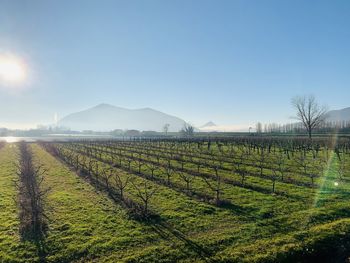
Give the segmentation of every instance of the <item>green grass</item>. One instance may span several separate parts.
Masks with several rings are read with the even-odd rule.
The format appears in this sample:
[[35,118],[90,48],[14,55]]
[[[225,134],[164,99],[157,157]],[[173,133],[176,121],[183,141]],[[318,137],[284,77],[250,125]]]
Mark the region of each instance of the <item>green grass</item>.
[[[316,189],[296,186],[292,184],[286,184],[286,190],[302,197],[298,199],[289,198],[272,194],[255,192],[245,188],[226,185],[224,191],[225,197],[230,198],[234,204],[239,206],[243,210],[217,208],[194,199],[190,202],[184,194],[163,185],[159,186],[149,181],[150,187],[158,187],[158,193],[151,207],[163,218],[211,253],[214,258],[218,259],[215,254],[223,258],[223,261],[229,260],[231,256],[238,262],[240,257],[236,258],[232,254],[244,254],[247,259],[241,259],[247,261],[251,260],[256,261],[263,260],[265,251],[259,252],[258,248],[250,253],[245,253],[246,249],[252,247],[252,243],[259,242],[270,242],[275,245],[279,240],[298,235],[302,231],[307,231],[312,228],[322,226],[341,218],[350,217],[350,209],[348,192],[350,185],[346,182],[342,182],[337,186],[333,185],[337,178],[336,174],[330,169],[326,169],[320,180],[320,186]],[[130,176],[139,184],[145,180],[134,174],[137,169],[137,163],[132,163],[132,173],[120,169],[114,168],[115,173],[121,174],[125,177]],[[193,183],[193,188],[202,192],[208,191],[202,179],[196,179]],[[332,167],[337,165],[336,157],[332,154],[332,160],[328,166]],[[110,168],[109,164],[99,161],[99,168]],[[285,254],[277,246],[270,251]],[[285,248],[297,244],[292,240],[289,244],[287,239]],[[208,215],[200,213],[199,206],[208,211]],[[134,190],[130,187],[126,190],[132,197]],[[108,154],[103,154],[102,159],[108,161]],[[174,177],[173,181],[180,183],[179,178]],[[155,176],[162,177],[161,173],[155,173]],[[272,259],[278,261],[279,257]],[[248,217],[244,216],[248,213]]]
[[35,244],[28,242],[22,242],[19,233],[19,228],[18,209],[16,200],[18,193],[14,181],[17,180],[17,170],[16,163],[18,155],[18,150],[15,144],[7,144],[4,148],[0,149],[0,262],[26,262],[35,261],[38,259],[37,254],[37,249]]
[[142,262],[143,259],[152,258],[156,261],[157,257],[171,258],[186,257],[186,250],[183,243],[171,237],[163,238],[150,225],[130,219],[125,210],[119,205],[114,203],[104,194],[97,191],[90,185],[38,146],[33,144],[33,151],[37,162],[43,164],[48,170],[45,177],[44,186],[51,189],[47,198],[47,213],[49,224],[49,231],[44,241],[46,253],[45,258],[47,262],[64,262],[85,261],[112,262],[131,262],[135,261]]
[[230,247],[218,253],[215,257],[215,262],[306,262],[345,262],[349,256],[350,236],[350,219],[341,219],[333,222],[314,226],[307,230],[290,233],[276,237],[272,239],[268,238],[261,239],[247,245],[235,247]]
[[[350,185],[349,180],[339,181],[334,169],[338,164],[336,156],[332,154],[324,173],[317,181],[318,187],[314,189],[285,183],[278,183],[277,187],[300,198],[256,191],[250,189],[224,184],[223,196],[232,202],[232,207],[217,207],[165,185],[141,177],[136,174],[137,164],[132,163],[132,171],[128,172],[124,169],[113,168],[114,173],[133,178],[135,185],[147,181],[150,187],[158,189],[151,203],[151,209],[159,215],[159,219],[148,222],[144,222],[132,218],[121,204],[112,200],[105,192],[78,176],[74,171],[48,153],[37,144],[31,144],[35,165],[42,164],[47,170],[44,176],[42,187],[50,190],[46,198],[45,212],[48,223],[48,230],[45,237],[36,242],[22,241],[18,233],[18,209],[14,200],[18,193],[12,181],[17,178],[15,164],[17,148],[14,144],[7,144],[0,152],[0,262],[241,262],[312,262],[325,260],[337,262],[342,262],[350,253]],[[193,182],[193,189],[202,193],[211,194],[202,179],[196,178]],[[247,183],[265,185],[269,188],[270,180],[253,177]],[[135,189],[130,184],[125,191],[127,196],[138,202]],[[110,156],[106,154],[101,157],[106,162],[98,161],[100,167],[112,168],[107,162]],[[174,176],[172,180],[179,184],[184,184],[179,177]],[[162,174],[157,170],[155,177],[162,178]],[[212,173],[210,169],[202,168],[203,172]],[[224,171],[223,176],[233,176]],[[195,169],[191,164],[187,164],[188,168]],[[149,171],[145,168],[144,172],[149,175]]]

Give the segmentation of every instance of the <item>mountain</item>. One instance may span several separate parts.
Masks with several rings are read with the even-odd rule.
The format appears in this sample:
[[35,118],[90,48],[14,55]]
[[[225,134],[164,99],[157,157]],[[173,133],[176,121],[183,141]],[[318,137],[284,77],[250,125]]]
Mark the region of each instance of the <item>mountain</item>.
[[327,120],[330,121],[350,121],[350,107],[339,110],[333,110],[328,112],[327,116]]
[[211,121],[208,122],[202,126],[200,127],[202,128],[207,127],[211,127],[218,126],[216,124]]
[[157,131],[162,131],[164,125],[169,123],[169,131],[179,131],[184,126],[185,121],[177,117],[166,114],[150,108],[136,109],[128,109],[106,104],[101,104],[92,108],[71,114],[61,119],[58,123],[58,125],[79,131],[87,130],[100,131],[110,131],[116,129],[134,129],[142,131],[146,131],[150,130]]
[[202,126],[200,127],[200,131],[205,132],[216,132],[220,131],[219,126],[217,126],[214,122],[210,121],[208,122]]

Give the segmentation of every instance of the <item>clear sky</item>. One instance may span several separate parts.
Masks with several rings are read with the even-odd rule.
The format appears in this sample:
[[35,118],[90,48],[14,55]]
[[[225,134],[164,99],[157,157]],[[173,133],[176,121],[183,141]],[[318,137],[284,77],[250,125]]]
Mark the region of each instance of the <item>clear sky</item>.
[[196,125],[200,125],[210,120],[222,125],[253,124],[258,121],[267,122],[286,122],[293,113],[290,101],[293,96],[301,94],[313,94],[332,109],[338,109],[350,106],[350,1],[258,0],[226,1],[186,0],[100,1],[94,0],[74,1],[0,0],[0,54],[15,56],[23,62],[28,72],[24,82],[16,85],[0,82],[0,125],[19,123],[27,125],[52,122],[55,111],[61,117],[69,113],[91,107],[100,103],[108,103],[127,108],[137,108],[150,107],[182,118]]

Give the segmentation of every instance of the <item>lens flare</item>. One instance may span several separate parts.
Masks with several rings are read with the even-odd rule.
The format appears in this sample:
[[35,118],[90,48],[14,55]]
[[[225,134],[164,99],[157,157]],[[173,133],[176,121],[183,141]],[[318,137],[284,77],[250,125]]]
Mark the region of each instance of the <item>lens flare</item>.
[[[319,189],[315,196],[314,205],[312,206],[317,207],[318,207],[318,203],[320,199],[325,198],[326,198],[330,190],[331,191],[332,191],[330,187],[331,184],[328,182],[333,182],[335,178],[334,172],[334,168],[336,164],[337,160],[336,154],[335,154],[334,150],[338,141],[338,132],[337,132],[333,135],[332,139],[331,148],[329,149],[330,153],[329,154],[327,163],[321,177]],[[335,186],[338,186],[338,182],[332,184]]]
[[325,165],[318,167],[323,170],[320,172],[320,176],[317,188],[315,192],[313,201],[311,204],[310,209],[306,212],[304,220],[305,220],[305,227],[307,227],[309,222],[311,217],[312,219],[313,214],[316,210],[315,209],[321,208],[326,200],[331,197],[332,194],[340,185],[338,181],[334,181],[338,179],[337,178],[334,171],[337,164],[337,157],[334,150],[338,141],[338,133],[337,131],[333,134],[330,147],[325,152],[327,159]]

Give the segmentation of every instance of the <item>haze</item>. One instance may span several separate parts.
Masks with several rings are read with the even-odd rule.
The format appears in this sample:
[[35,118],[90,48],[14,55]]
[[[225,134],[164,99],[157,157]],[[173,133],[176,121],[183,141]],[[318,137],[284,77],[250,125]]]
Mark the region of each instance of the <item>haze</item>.
[[28,1],[0,0],[0,54],[18,57],[28,67],[25,80],[18,84],[0,81],[0,126],[25,128],[43,124],[53,123],[55,113],[61,118],[73,112],[79,111],[104,103],[134,109],[149,107],[178,117],[199,126],[211,120],[224,127],[244,127],[258,122],[287,122],[293,113],[290,100],[295,94],[316,94],[320,101],[328,104],[331,110],[349,107],[350,37],[348,27],[350,23],[350,3],[346,1],[149,1]]

